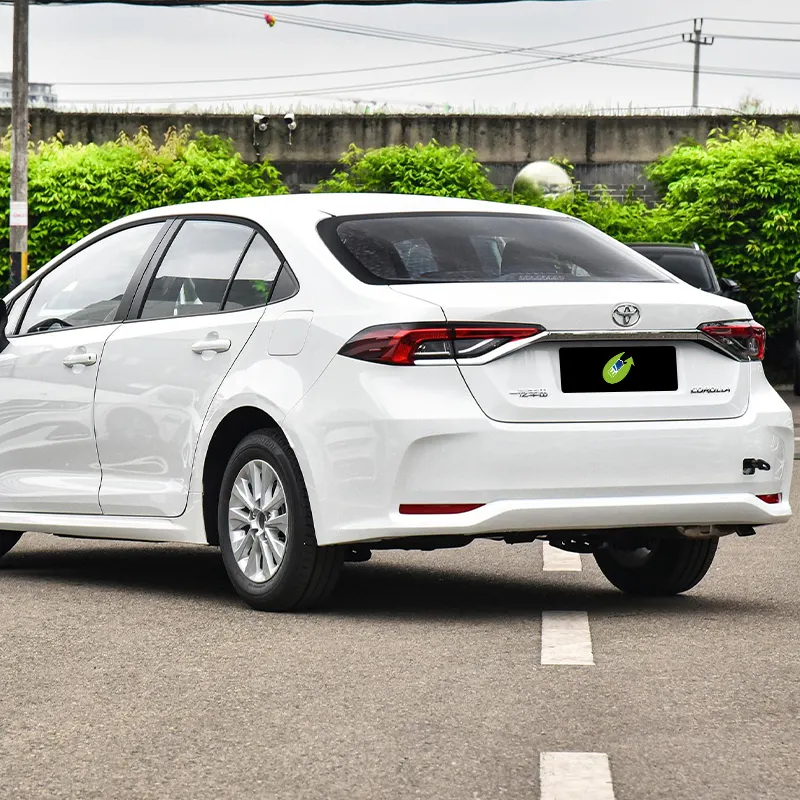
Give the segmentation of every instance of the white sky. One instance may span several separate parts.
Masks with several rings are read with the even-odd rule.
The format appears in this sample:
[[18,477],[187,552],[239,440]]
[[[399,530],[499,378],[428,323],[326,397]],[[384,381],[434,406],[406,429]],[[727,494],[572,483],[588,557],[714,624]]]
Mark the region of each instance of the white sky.
[[[272,12],[278,23],[270,29],[262,18],[240,18],[201,8],[138,8],[119,4],[31,7],[31,81],[52,82],[65,105],[101,107],[129,99],[137,107],[165,107],[176,99],[204,98],[197,105],[214,108],[227,104],[232,108],[347,107],[348,101],[386,102],[396,108],[422,109],[422,104],[467,109],[513,111],[619,107],[688,106],[691,100],[691,74],[595,64],[560,63],[553,67],[425,85],[413,83],[446,73],[527,64],[542,56],[494,55],[418,67],[374,70],[389,65],[478,55],[477,51],[394,41],[295,26],[280,17],[325,19],[512,48],[539,47],[579,38],[683,20],[676,26],[550,49],[569,54],[630,43],[631,48],[676,43],[670,46],[616,58],[691,66],[693,47],[680,42],[680,32],[689,32],[694,15],[797,23],[793,25],[747,24],[705,20],[706,34],[791,38],[785,42],[749,41],[718,38],[713,46],[702,48],[703,67],[751,71],[780,71],[796,75],[795,79],[705,75],[701,82],[701,105],[736,108],[746,93],[758,97],[773,110],[800,109],[800,2],[794,0],[581,0],[574,2],[522,2],[475,6],[408,6],[373,8],[319,6],[284,10],[266,4],[257,12]],[[0,5],[0,72],[11,68],[11,7]],[[278,76],[349,69],[364,71],[313,78],[286,77],[268,81],[205,83],[209,79]],[[201,80],[194,85],[121,85],[137,81],[176,81]],[[70,86],[79,81],[119,82],[117,86]],[[400,87],[358,88],[388,81],[401,81]],[[326,96],[299,95],[332,88]],[[636,45],[644,40],[664,36],[670,39]]]

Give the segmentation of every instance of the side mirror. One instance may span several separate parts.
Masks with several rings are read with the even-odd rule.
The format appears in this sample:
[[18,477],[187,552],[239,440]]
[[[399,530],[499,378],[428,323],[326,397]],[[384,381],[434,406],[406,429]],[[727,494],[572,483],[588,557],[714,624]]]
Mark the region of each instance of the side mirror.
[[729,278],[720,278],[719,281],[723,293],[727,296],[731,296],[740,292],[741,288],[738,282]]
[[795,273],[793,280],[795,284],[800,284],[800,272],[796,272],[798,273]]
[[5,300],[0,299],[0,352],[3,352],[8,347],[9,342],[5,332],[8,322],[8,309]]

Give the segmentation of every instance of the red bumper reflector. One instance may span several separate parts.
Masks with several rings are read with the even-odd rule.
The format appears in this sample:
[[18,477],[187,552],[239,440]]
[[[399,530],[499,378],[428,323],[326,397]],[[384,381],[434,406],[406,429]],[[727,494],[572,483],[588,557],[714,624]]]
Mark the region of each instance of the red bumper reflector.
[[474,510],[483,506],[485,504],[400,504],[399,511],[402,514],[456,514],[463,513]]
[[774,494],[757,495],[757,498],[764,502],[768,504],[779,504],[782,500],[782,493],[777,493]]

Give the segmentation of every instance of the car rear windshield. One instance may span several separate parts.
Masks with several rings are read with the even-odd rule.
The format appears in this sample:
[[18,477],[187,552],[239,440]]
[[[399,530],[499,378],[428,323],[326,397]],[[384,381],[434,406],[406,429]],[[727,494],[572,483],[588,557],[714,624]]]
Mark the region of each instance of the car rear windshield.
[[714,288],[707,264],[701,253],[689,251],[671,251],[663,249],[641,247],[637,251],[683,281],[697,288],[711,292]]
[[355,217],[333,217],[319,224],[320,235],[337,258],[357,277],[368,283],[473,282],[670,282],[670,278],[639,254],[586,224],[567,218],[495,213],[404,213],[391,215],[366,215]]

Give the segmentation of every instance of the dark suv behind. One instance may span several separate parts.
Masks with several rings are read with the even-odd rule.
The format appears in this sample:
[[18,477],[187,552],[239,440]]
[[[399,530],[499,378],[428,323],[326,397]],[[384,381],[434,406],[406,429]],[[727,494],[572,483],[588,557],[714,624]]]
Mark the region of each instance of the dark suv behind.
[[740,289],[739,284],[731,279],[718,277],[708,256],[696,243],[689,245],[653,243],[634,243],[629,246],[688,284],[705,291],[732,298]]

